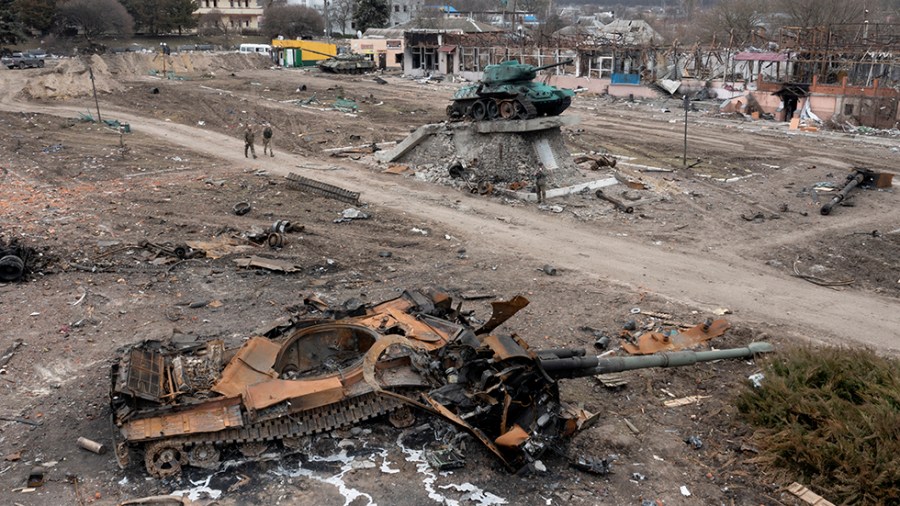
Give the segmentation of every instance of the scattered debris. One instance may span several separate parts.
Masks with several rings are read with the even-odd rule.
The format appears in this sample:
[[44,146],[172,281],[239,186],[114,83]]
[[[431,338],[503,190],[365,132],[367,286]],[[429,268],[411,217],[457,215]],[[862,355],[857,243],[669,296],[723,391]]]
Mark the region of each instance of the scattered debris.
[[626,343],[621,346],[629,353],[643,355],[655,353],[662,350],[673,351],[695,347],[715,337],[719,337],[730,328],[730,323],[723,319],[713,320],[709,318],[703,323],[680,332],[673,329],[668,331],[658,332],[648,332],[641,335],[638,339],[638,344]]
[[7,365],[14,355],[16,351],[23,343],[23,341],[17,339],[12,342],[8,348],[4,351],[2,356],[0,356],[0,367]]
[[40,487],[44,484],[45,476],[45,469],[41,466],[34,466],[30,471],[29,475],[27,479],[27,487],[31,488],[35,488]]
[[556,268],[551,265],[547,264],[545,264],[542,268],[538,269],[548,275],[552,276],[556,276],[558,272]]
[[370,217],[367,213],[355,208],[347,208],[341,212],[341,217],[334,220],[334,223],[348,222],[356,219],[364,220]]
[[303,268],[291,262],[273,259],[262,258],[254,255],[248,258],[239,258],[234,260],[238,267],[242,267],[247,268],[252,267],[256,267],[276,272],[291,273],[301,271]]
[[41,426],[43,422],[39,421],[34,421],[23,418],[17,417],[4,416],[0,416],[0,420],[20,423],[33,426]]
[[690,436],[686,438],[685,437],[684,441],[696,449],[701,449],[703,446],[702,440],[697,436]]
[[787,487],[787,491],[812,506],[835,506],[833,503],[827,500],[811,491],[806,487],[794,481],[790,486]]
[[609,202],[613,204],[618,210],[627,214],[630,214],[634,212],[634,208],[632,206],[628,206],[618,200],[608,196],[604,193],[602,189],[597,189],[595,194],[598,198]]
[[680,491],[682,495],[686,497],[690,497],[692,495],[687,486],[682,485],[680,488]]
[[852,279],[848,280],[832,281],[827,280],[814,276],[800,273],[797,265],[801,262],[798,255],[792,265],[794,276],[805,280],[817,285],[831,287],[852,285],[855,281]]
[[581,155],[574,157],[573,162],[577,164],[581,164],[586,162],[590,162],[589,167],[590,169],[595,170],[605,167],[615,168],[618,161],[613,155]]
[[195,504],[195,502],[186,497],[171,495],[158,495],[135,499],[128,500],[118,503],[118,506],[191,506]]
[[106,447],[99,443],[89,439],[80,436],[77,440],[77,445],[82,448],[97,454],[101,455],[106,453]]
[[610,473],[612,464],[615,458],[611,456],[606,458],[600,458],[580,456],[571,464],[576,468],[580,470],[599,475],[604,476]]
[[146,249],[158,255],[162,254],[182,260],[189,259],[199,255],[200,251],[195,250],[186,244],[173,244],[169,243],[159,244],[150,242],[146,240],[143,240],[138,243],[138,247]]
[[35,249],[21,245],[15,238],[8,242],[0,238],[0,282],[13,282],[18,281],[23,278],[30,269],[30,261],[36,254]]
[[762,381],[765,377],[763,373],[756,373],[749,376],[748,379],[750,381],[754,388],[762,388]]
[[678,407],[698,403],[704,399],[710,398],[712,396],[694,395],[696,396],[691,396],[665,401],[664,404],[667,407]]
[[454,448],[443,448],[438,450],[430,451],[425,451],[425,459],[432,468],[438,471],[447,471],[464,467],[466,462],[463,454]]
[[233,205],[233,214],[240,216],[244,215],[250,212],[252,206],[247,202],[239,202]]

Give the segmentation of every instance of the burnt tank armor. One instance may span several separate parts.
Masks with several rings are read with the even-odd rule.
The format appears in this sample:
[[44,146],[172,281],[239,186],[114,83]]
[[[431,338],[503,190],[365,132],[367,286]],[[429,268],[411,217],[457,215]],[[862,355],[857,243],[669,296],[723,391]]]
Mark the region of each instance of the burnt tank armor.
[[571,103],[574,92],[569,89],[559,88],[535,81],[538,71],[572,63],[572,59],[538,67],[512,60],[497,64],[485,66],[482,80],[477,84],[464,87],[457,91],[447,109],[447,113],[450,119],[473,119],[477,121],[500,119],[508,120],[517,119],[529,119],[541,116],[552,116],[561,114]]

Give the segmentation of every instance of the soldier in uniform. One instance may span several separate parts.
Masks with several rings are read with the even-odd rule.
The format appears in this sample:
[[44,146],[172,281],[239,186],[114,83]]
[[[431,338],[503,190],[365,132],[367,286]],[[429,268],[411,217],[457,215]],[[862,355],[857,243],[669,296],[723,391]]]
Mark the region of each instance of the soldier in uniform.
[[245,157],[248,157],[248,150],[252,155],[254,159],[256,159],[255,148],[254,144],[255,140],[255,134],[250,124],[248,124],[244,132],[245,147],[244,148],[245,153]]
[[265,156],[267,149],[271,157],[274,157],[274,152],[271,146],[271,141],[273,133],[270,123],[266,123],[263,132],[263,140],[264,150],[263,152]]
[[537,201],[539,204],[544,202],[546,199],[547,175],[541,162],[538,163],[538,168],[534,176],[535,182],[535,188],[537,195]]

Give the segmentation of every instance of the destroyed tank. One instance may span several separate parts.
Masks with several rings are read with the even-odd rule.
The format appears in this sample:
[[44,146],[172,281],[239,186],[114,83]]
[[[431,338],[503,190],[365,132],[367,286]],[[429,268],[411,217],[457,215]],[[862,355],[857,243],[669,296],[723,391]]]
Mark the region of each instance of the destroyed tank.
[[399,297],[373,306],[350,302],[334,309],[314,298],[305,299],[301,315],[247,340],[239,349],[228,350],[220,339],[203,343],[146,341],[121,350],[119,360],[112,366],[110,399],[113,422],[119,431],[115,447],[120,466],[128,466],[131,454],[139,453],[149,474],[162,479],[176,475],[186,466],[215,469],[225,453],[239,453],[251,459],[277,447],[297,451],[314,434],[350,426],[383,414],[398,428],[415,424],[415,411],[428,413],[472,434],[513,472],[538,458],[542,451],[570,435],[588,419],[589,413],[561,403],[557,380],[641,367],[686,365],[700,361],[749,356],[767,350],[764,342],[735,350],[606,359],[585,356],[584,350],[563,349],[533,350],[520,337],[490,333],[529,303],[523,296],[492,304],[494,312],[488,322],[475,330],[443,291],[406,291]]
[[318,66],[322,71],[334,73],[351,74],[358,74],[367,72],[375,69],[376,63],[372,60],[361,54],[341,54],[319,62]]
[[477,85],[465,86],[455,93],[452,104],[448,106],[447,113],[450,119],[472,119],[476,121],[502,119],[529,119],[540,116],[552,116],[559,115],[570,106],[574,91],[534,81],[539,71],[572,63],[572,59],[538,67],[513,60],[497,64],[485,66],[482,79]]

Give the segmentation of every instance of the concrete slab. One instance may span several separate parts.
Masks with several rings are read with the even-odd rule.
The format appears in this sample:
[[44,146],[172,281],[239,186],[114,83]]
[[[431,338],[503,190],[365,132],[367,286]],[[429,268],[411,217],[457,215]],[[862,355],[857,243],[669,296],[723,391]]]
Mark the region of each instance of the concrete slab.
[[[615,177],[602,179],[559,188],[547,189],[546,196],[548,200],[554,198],[578,193],[586,189],[590,191],[614,185],[620,182]],[[532,192],[528,192],[514,191],[502,188],[495,190],[501,195],[526,201],[537,201],[537,195]]]
[[473,123],[478,133],[514,133],[536,131],[575,125],[580,123],[580,117],[575,115],[568,115],[564,116],[556,116],[542,117],[525,120],[509,120],[485,121]]
[[375,156],[378,160],[386,162],[391,162],[396,160],[408,152],[421,142],[427,137],[437,132],[442,126],[438,124],[429,124],[421,126],[393,149],[389,150],[376,152]]

